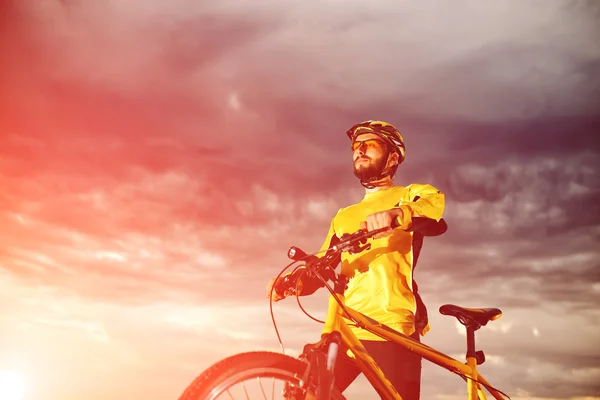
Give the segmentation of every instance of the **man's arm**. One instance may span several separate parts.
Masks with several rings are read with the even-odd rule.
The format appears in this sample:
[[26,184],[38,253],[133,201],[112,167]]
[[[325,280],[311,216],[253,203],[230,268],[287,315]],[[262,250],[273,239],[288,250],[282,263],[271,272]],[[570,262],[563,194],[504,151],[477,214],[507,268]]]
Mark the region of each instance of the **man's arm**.
[[414,216],[419,216],[434,219],[438,222],[442,217],[445,206],[445,196],[441,191],[429,184],[412,184],[407,187],[409,193],[410,203],[401,205],[400,206],[407,215]]
[[407,186],[408,192],[409,202],[400,202],[392,209],[397,214],[391,214],[397,216],[400,226],[404,229],[410,228],[413,217],[423,217],[435,220],[439,222],[441,220],[445,206],[445,196],[441,191],[429,184],[412,184]]
[[425,184],[412,184],[407,187],[409,200],[408,202],[399,202],[396,206],[391,209],[369,215],[365,222],[361,223],[361,229],[366,229],[370,231],[390,226],[390,230],[381,234],[374,236],[375,239],[389,235],[392,231],[391,227],[394,220],[397,219],[401,229],[409,229],[412,223],[412,217],[423,217],[432,219],[439,222],[441,220],[445,205],[445,198],[443,193],[431,185]]

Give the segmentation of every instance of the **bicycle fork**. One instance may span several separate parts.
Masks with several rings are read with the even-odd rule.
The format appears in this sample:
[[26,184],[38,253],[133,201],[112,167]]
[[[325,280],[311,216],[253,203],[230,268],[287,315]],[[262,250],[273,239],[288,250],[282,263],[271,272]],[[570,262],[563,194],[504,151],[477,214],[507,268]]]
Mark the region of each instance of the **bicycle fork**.
[[326,345],[327,353],[317,353],[326,357],[325,362],[325,366],[317,364],[318,378],[318,383],[316,393],[316,400],[329,400],[334,384],[334,371],[339,351],[341,339],[341,335],[338,331],[334,331],[327,335]]
[[341,318],[341,310],[335,298],[336,295],[343,298],[345,289],[347,288],[348,278],[340,273],[333,290],[335,294],[330,297],[329,303],[328,314],[324,329],[326,338],[325,345],[326,352],[317,353],[326,357],[324,366],[317,363],[318,370],[318,383],[316,391],[316,400],[329,400],[334,386],[334,371],[339,353],[341,340],[341,334],[339,331],[339,321]]
[[284,391],[284,395],[289,395],[285,399],[320,400],[329,400],[334,386],[334,373],[341,341],[341,334],[336,331],[323,336],[319,342],[305,345],[300,358],[307,362],[307,368],[300,380],[300,385],[297,389],[286,385]]
[[342,317],[340,308],[335,298],[336,295],[342,297],[348,281],[347,277],[340,275],[334,287],[334,294],[330,297],[327,317],[321,340],[317,346],[305,347],[304,354],[309,362],[309,369],[316,377],[315,396],[316,400],[329,400],[334,386],[334,374],[336,364],[339,354],[342,338],[339,328],[339,322]]

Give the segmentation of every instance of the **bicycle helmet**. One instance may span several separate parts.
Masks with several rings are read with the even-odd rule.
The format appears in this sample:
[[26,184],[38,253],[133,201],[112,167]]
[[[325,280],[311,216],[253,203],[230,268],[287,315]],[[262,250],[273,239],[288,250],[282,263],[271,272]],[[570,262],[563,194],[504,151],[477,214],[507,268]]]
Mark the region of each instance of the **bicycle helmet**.
[[383,121],[367,120],[353,126],[345,133],[353,143],[358,135],[370,133],[375,134],[382,138],[387,145],[387,149],[386,160],[389,155],[389,151],[394,151],[399,155],[398,164],[392,167],[382,171],[378,174],[365,181],[361,180],[361,184],[368,188],[374,187],[369,182],[381,179],[386,176],[395,174],[397,167],[405,160],[405,147],[403,138],[398,129],[391,124]]

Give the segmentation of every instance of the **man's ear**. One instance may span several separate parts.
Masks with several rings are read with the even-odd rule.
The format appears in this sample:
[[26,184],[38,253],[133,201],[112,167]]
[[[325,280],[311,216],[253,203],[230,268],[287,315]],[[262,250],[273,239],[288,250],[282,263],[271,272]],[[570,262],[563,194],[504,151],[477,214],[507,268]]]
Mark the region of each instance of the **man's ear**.
[[389,163],[391,160],[391,165],[389,166],[398,165],[399,163],[399,154],[396,152],[391,152],[389,157],[388,159]]

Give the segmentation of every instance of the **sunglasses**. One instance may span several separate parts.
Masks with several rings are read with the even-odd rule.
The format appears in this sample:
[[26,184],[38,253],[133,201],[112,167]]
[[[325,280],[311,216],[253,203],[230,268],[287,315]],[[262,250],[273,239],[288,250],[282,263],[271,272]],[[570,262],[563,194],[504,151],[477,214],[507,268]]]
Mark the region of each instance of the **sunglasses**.
[[354,141],[352,144],[352,151],[355,151],[364,145],[366,149],[379,149],[385,146],[385,144],[383,141],[376,139],[366,139],[368,140],[360,141]]

